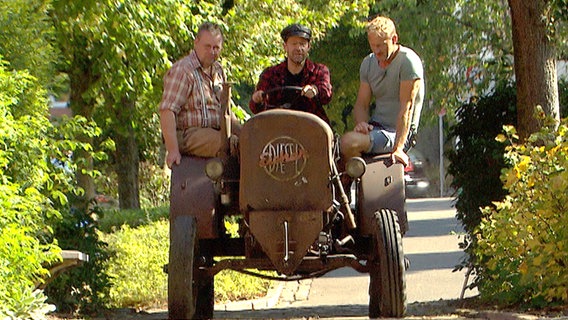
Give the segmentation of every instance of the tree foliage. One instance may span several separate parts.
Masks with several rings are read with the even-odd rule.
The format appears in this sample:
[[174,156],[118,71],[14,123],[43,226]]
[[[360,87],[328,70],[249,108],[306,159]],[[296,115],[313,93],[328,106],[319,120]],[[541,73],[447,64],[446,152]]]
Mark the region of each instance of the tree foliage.
[[5,60],[10,62],[11,68],[19,70],[27,69],[30,74],[35,77],[49,88],[53,85],[53,63],[57,58],[51,39],[53,29],[45,12],[49,9],[50,0],[0,0],[0,56],[3,56]]
[[2,41],[0,63],[0,172],[0,254],[0,318],[39,318],[51,308],[46,305],[43,293],[33,290],[48,277],[47,267],[60,260],[58,241],[52,237],[53,226],[61,217],[61,212],[68,204],[68,196],[82,192],[76,187],[73,175],[76,164],[70,157],[77,150],[91,151],[90,146],[79,143],[67,134],[71,132],[92,135],[99,134],[85,119],[73,119],[64,124],[54,124],[49,121],[47,89],[51,90],[56,77],[52,71],[55,58],[51,38],[51,27],[46,12],[49,7],[48,1],[0,1],[0,37]]
[[388,0],[375,2],[372,12],[389,16],[395,20],[401,43],[415,50],[424,61],[427,98],[423,109],[428,121],[437,117],[437,111],[445,109],[451,117],[455,109],[471,96],[483,94],[490,86],[492,81],[512,77],[512,60],[510,56],[512,52],[511,34],[506,1],[502,0],[489,2],[465,0],[455,1],[431,1],[409,0],[401,1]]
[[255,85],[261,72],[265,67],[284,60],[280,31],[290,23],[301,23],[311,28],[313,36],[313,42],[317,43],[333,28],[339,26],[340,21],[343,26],[358,26],[363,17],[367,17],[370,0],[346,1],[325,1],[321,0],[301,1],[264,1],[251,0],[247,1],[236,1],[234,5],[222,19],[228,27],[227,38],[223,55],[231,77],[235,81]]
[[65,125],[54,125],[48,121],[46,94],[37,80],[24,71],[10,70],[4,65],[0,65],[0,180],[0,261],[0,280],[3,284],[0,288],[0,315],[24,318],[31,318],[33,313],[49,311],[43,304],[45,298],[42,293],[34,292],[34,288],[49,276],[46,267],[60,260],[60,249],[58,241],[52,236],[53,226],[61,217],[61,213],[68,205],[68,196],[80,194],[81,190],[76,188],[72,173],[76,166],[69,157],[75,151],[81,149],[91,151],[89,145],[79,143],[68,135],[70,131],[96,135],[98,130],[80,119],[71,120]]
[[[113,159],[119,182],[120,203],[124,207],[139,207],[139,201],[132,201],[128,206],[128,197],[137,197],[137,187],[138,161],[150,158],[155,160],[160,139],[155,109],[161,93],[161,78],[171,64],[189,51],[198,25],[207,19],[224,25],[227,40],[222,58],[232,82],[253,84],[262,69],[280,58],[279,30],[288,23],[299,21],[310,25],[314,31],[315,39],[320,38],[326,29],[335,25],[349,11],[352,21],[359,13],[358,7],[367,5],[365,1],[356,1],[349,3],[342,1],[271,2],[261,1],[228,2],[215,0],[198,2],[176,1],[88,1],[80,3],[54,0],[51,15],[55,28],[57,43],[65,59],[61,69],[70,75],[72,108],[75,113],[94,119],[117,144]],[[87,196],[94,197],[92,182],[86,181]],[[135,191],[134,194],[123,194],[120,190]]]
[[[448,173],[453,176],[452,186],[457,192],[455,206],[457,210],[456,217],[461,221],[467,234],[462,245],[465,250],[470,254],[463,263],[466,266],[475,267],[479,263],[471,253],[476,249],[477,235],[477,229],[484,216],[480,208],[491,205],[492,201],[501,201],[507,192],[499,178],[502,170],[506,165],[504,158],[505,145],[495,140],[496,136],[501,133],[503,125],[516,125],[516,94],[514,88],[510,85],[503,83],[497,87],[493,93],[480,97],[474,97],[467,103],[462,105],[456,112],[459,122],[450,127],[450,140],[456,145],[447,151],[450,162]],[[479,174],[482,169],[484,174]]]
[[28,73],[7,70],[5,65],[0,65],[0,155],[0,212],[0,280],[3,284],[0,288],[0,315],[14,312],[19,300],[30,297],[32,287],[48,273],[41,265],[57,260],[57,247],[52,243],[43,243],[39,237],[46,225],[48,215],[57,214],[50,207],[49,200],[43,192],[49,179],[47,168],[47,141],[44,137],[49,126],[47,119],[41,112],[46,110],[41,103],[41,88]]

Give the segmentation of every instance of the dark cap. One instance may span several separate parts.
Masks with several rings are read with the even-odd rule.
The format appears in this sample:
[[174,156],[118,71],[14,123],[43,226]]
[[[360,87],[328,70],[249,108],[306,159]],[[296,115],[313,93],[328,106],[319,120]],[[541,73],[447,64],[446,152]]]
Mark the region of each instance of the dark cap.
[[308,40],[309,42],[311,39],[311,30],[308,28],[302,25],[298,24],[291,24],[283,29],[281,33],[281,35],[282,39],[286,42],[288,38],[292,36],[296,36],[304,38]]

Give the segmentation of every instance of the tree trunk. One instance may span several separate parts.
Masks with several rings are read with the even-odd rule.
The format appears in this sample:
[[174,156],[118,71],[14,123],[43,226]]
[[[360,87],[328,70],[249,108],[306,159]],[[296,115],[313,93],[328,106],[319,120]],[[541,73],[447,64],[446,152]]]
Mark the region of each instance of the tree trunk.
[[123,127],[118,130],[114,131],[114,139],[116,146],[115,158],[116,164],[115,170],[117,175],[118,183],[119,207],[122,209],[140,209],[139,186],[139,149],[134,130],[131,124],[132,122],[127,120],[133,115],[134,102],[124,100],[117,112],[117,118]]
[[540,105],[546,115],[551,116],[559,123],[559,111],[558,88],[557,78],[555,48],[550,37],[548,22],[549,22],[548,1],[544,0],[508,0],[512,19],[512,29],[514,53],[514,61],[517,90],[518,130],[520,137],[524,139],[540,129],[543,124],[535,117],[535,106]]
[[[77,62],[77,67],[71,69],[80,71],[69,73],[70,83],[70,105],[73,115],[79,115],[92,120],[93,106],[92,101],[85,98],[85,93],[91,85],[92,76],[90,69],[84,70],[78,65],[82,65]],[[91,175],[82,173],[83,171],[90,172],[93,170],[93,159],[89,151],[77,150],[73,156],[78,166],[76,175],[77,181],[77,185],[85,191],[82,197],[78,198],[73,205],[77,208],[84,211],[88,210],[89,204],[95,197],[95,187],[93,179]],[[76,138],[81,142],[93,144],[92,138],[87,136],[80,136]]]

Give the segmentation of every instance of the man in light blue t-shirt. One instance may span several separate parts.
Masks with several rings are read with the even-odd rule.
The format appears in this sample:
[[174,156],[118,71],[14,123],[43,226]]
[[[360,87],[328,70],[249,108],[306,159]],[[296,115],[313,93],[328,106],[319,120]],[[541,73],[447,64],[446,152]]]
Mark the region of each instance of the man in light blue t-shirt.
[[[354,130],[346,133],[341,140],[341,151],[346,160],[352,157],[364,154],[372,154],[391,153],[393,161],[400,161],[406,166],[409,160],[405,150],[409,147],[411,138],[418,127],[424,94],[424,79],[422,62],[417,54],[408,48],[398,44],[398,37],[394,23],[390,18],[377,16],[367,24],[367,30],[368,40],[372,53],[365,57],[360,68],[360,85],[353,112],[355,123]],[[370,105],[374,96],[376,107],[370,115]]]

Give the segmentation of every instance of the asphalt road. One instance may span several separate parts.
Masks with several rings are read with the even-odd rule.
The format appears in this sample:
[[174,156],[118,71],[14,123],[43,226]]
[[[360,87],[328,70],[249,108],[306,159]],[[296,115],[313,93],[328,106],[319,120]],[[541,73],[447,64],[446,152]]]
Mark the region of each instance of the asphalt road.
[[[460,298],[465,278],[466,270],[454,272],[455,266],[459,264],[465,255],[458,247],[463,231],[455,216],[452,198],[429,198],[427,199],[407,199],[407,206],[410,229],[403,239],[403,251],[412,263],[406,274],[406,288],[409,316],[423,317],[437,312],[429,309],[441,308],[440,313],[444,314],[444,304],[439,301],[457,300]],[[236,318],[311,319],[325,318],[334,319],[365,319],[368,311],[368,298],[369,274],[360,274],[350,268],[342,268],[329,273],[320,278],[300,281],[300,283],[287,283],[281,293],[275,305],[267,308],[262,305],[266,301],[250,306],[237,305],[232,312],[216,312],[216,318]],[[466,291],[464,297],[474,296],[478,292]],[[245,311],[246,307],[258,309],[250,312]],[[433,316],[429,319],[439,319]]]
[[[452,198],[432,198],[430,199],[407,199],[407,208],[409,220],[409,230],[403,239],[403,247],[404,253],[410,260],[411,264],[406,274],[407,303],[434,301],[442,299],[459,299],[465,278],[466,270],[459,272],[453,272],[454,267],[460,263],[464,256],[464,252],[458,248],[461,240],[462,230],[455,216],[455,210],[452,206]],[[307,300],[299,301],[298,305],[316,305],[361,304],[366,305],[368,301],[368,292],[369,278],[367,274],[359,274],[351,268],[344,268],[332,272],[323,277],[313,280]],[[465,297],[475,295],[475,292],[467,291]]]

